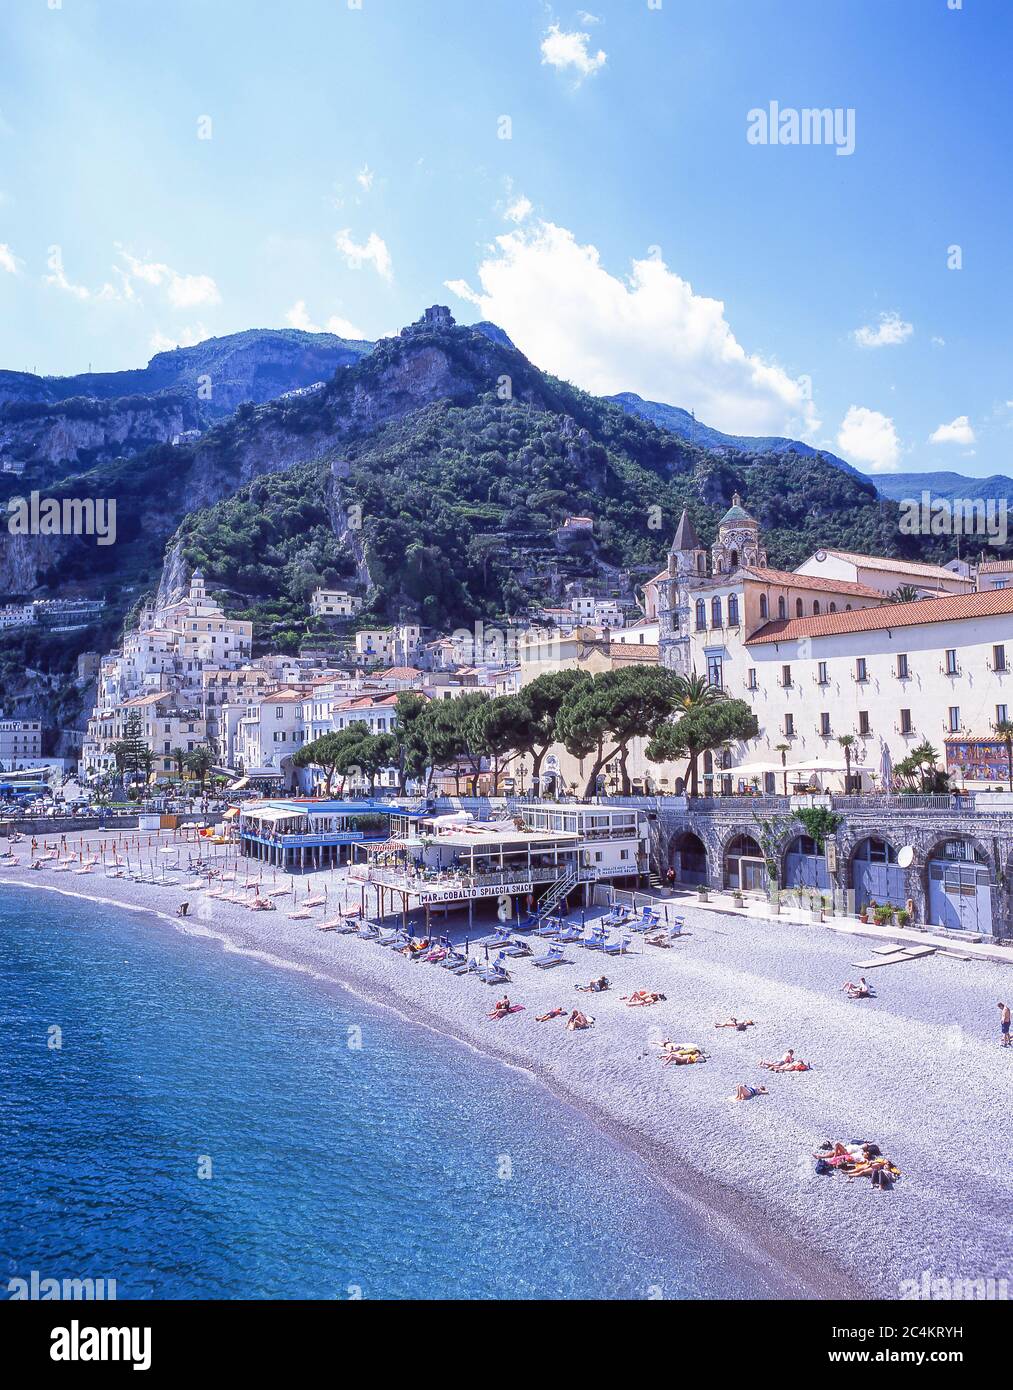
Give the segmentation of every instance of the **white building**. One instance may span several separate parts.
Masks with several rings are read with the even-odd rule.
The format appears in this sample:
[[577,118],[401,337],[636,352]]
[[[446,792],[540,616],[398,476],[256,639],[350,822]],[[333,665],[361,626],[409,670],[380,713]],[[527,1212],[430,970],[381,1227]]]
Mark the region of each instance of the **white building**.
[[315,617],[332,618],[349,618],[355,616],[364,606],[364,599],[341,590],[319,588],[312,594],[310,604],[311,612]]
[[0,767],[7,771],[15,770],[24,764],[25,760],[37,760],[41,758],[41,747],[42,729],[41,722],[36,720],[26,720],[0,719]]
[[32,603],[24,605],[6,605],[0,606],[0,631],[22,628],[35,625],[36,619],[35,607]]
[[760,733],[741,761],[777,758],[777,744],[788,743],[787,765],[801,769],[820,761],[842,763],[841,734],[855,737],[854,764],[861,768],[865,787],[882,778],[917,745],[928,740],[959,785],[991,785],[1008,782],[1006,753],[994,734],[997,725],[1008,721],[1013,710],[1013,590],[998,590],[767,623],[746,637],[723,673],[729,693],[748,700],[760,721]]
[[362,629],[355,634],[355,650],[357,659],[362,663],[368,665],[382,664],[386,666],[410,664],[421,650],[421,626],[408,624],[385,629]]
[[797,573],[833,580],[845,580],[874,589],[887,597],[904,588],[914,588],[920,597],[972,592],[975,587],[973,576],[961,574],[947,567],[826,549],[821,549],[796,569]]

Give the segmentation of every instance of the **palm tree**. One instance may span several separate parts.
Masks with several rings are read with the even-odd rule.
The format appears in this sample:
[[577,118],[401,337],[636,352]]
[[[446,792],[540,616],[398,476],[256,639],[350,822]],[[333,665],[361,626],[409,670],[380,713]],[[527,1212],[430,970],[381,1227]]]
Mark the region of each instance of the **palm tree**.
[[894,603],[904,603],[917,601],[919,597],[919,592],[914,586],[905,584],[901,586],[889,595],[889,602]]
[[677,676],[675,684],[676,691],[675,702],[675,709],[682,714],[698,708],[714,704],[727,698],[724,690],[712,684],[704,677],[694,674],[690,676]]
[[846,767],[845,793],[849,792],[851,788],[851,770],[852,750],[856,742],[855,737],[849,733],[838,737],[837,741],[844,751]]
[[213,765],[213,758],[209,749],[203,745],[198,745],[193,751],[187,754],[186,761],[187,768],[199,779],[201,792],[203,793],[208,775]]
[[790,751],[790,745],[782,742],[776,745],[776,751],[780,752],[783,774],[784,796],[788,795],[787,783],[786,756],[787,752]]
[[1002,720],[995,725],[995,732],[1005,746],[1007,758],[1010,788],[1013,792],[1013,722],[1006,720]]
[[183,781],[184,771],[187,761],[187,752],[179,746],[175,746],[171,751],[169,756],[175,768],[181,782]]

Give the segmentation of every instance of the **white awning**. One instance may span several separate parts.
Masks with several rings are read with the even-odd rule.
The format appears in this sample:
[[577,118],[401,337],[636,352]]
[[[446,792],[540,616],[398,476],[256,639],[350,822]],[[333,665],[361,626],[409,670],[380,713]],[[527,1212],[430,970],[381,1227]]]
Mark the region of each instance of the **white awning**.
[[260,809],[243,810],[243,819],[255,820],[263,822],[274,823],[282,821],[301,819],[307,820],[305,813],[294,808],[290,809],[275,807],[268,807]]

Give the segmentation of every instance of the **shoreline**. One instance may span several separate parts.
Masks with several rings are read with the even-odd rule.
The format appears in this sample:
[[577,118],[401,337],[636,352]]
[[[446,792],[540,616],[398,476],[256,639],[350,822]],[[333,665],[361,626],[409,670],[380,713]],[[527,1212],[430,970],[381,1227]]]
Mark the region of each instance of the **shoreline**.
[[[526,1005],[526,1012],[496,1023],[484,1017],[496,993],[473,978],[457,978],[427,964],[411,962],[352,936],[315,932],[315,921],[290,921],[284,909],[264,914],[197,894],[198,911],[187,920],[161,910],[157,898],[171,890],[104,877],[100,892],[38,880],[46,870],[22,879],[11,864],[0,881],[151,915],[185,934],[216,940],[223,948],[303,973],[525,1073],[630,1151],[674,1199],[790,1296],[804,1299],[897,1298],[897,1282],[863,1278],[864,1270],[880,1271],[859,1239],[869,1222],[885,1237],[896,1227],[893,1219],[918,1181],[899,1145],[878,1131],[861,1136],[879,1140],[904,1169],[905,1179],[888,1195],[877,1194],[866,1181],[814,1177],[780,1132],[764,1133],[763,1124],[776,1114],[772,1095],[739,1106],[725,1103],[732,1087],[714,1065],[726,1039],[741,1053],[772,1055],[775,1049],[769,1030],[761,1048],[745,1035],[703,1034],[700,1021],[684,1025],[670,1020],[680,987],[703,975],[692,951],[708,937],[731,940],[742,931],[742,920],[709,914],[706,921],[687,919],[687,939],[668,952],[635,944],[642,954],[602,960],[597,953],[571,951],[576,965],[542,973],[525,960],[513,962],[510,995]],[[566,1034],[557,1023],[538,1024],[533,1017],[543,1004],[574,1003],[573,983],[603,970],[614,980],[615,990],[594,998],[597,1026],[584,1034]],[[703,1067],[664,1068],[644,1052],[643,1025],[651,1034],[696,1036],[713,1056]],[[628,1010],[616,996],[641,985],[666,991],[669,1003],[649,1010]],[[796,926],[795,940],[848,953],[855,944]],[[813,1075],[775,1077],[777,1095],[796,1101]],[[814,1203],[828,1200],[830,1223],[805,1219],[816,1209],[793,1198],[811,1188]],[[775,1165],[773,1184],[751,1164],[741,1165],[752,1150]],[[936,1251],[922,1251],[906,1271],[911,1278],[935,1262]],[[754,1081],[765,1078],[742,1056],[731,1075]],[[811,1122],[812,1148],[829,1122],[824,1104]],[[939,1255],[959,1260],[961,1243],[940,1238]],[[863,1006],[834,1002],[834,1010],[855,1010]],[[933,968],[951,971],[957,963],[940,961]],[[671,983],[672,966],[684,977]]]

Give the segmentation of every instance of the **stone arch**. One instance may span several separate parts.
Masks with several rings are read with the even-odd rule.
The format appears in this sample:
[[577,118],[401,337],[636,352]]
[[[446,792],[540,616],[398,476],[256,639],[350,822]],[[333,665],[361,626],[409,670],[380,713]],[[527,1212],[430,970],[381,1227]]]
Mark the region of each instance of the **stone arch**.
[[698,832],[688,826],[673,833],[669,840],[667,869],[674,870],[675,883],[692,886],[703,886],[709,882],[709,860],[707,843]]
[[721,886],[744,889],[750,891],[765,891],[768,883],[765,857],[757,837],[757,826],[738,824],[727,828],[721,839],[718,869]]
[[[924,853],[918,855],[918,876],[924,904],[925,924],[945,929],[969,931],[991,936],[1001,915],[1001,892],[991,854],[981,841],[967,831],[961,830],[949,835],[933,835],[926,838]],[[946,855],[946,846],[958,844],[968,847],[961,855]]]
[[855,910],[859,913],[871,904],[903,908],[910,896],[909,871],[897,864],[898,845],[883,832],[863,828],[850,836],[845,847],[846,859],[846,888],[854,893]]
[[826,865],[826,856],[815,847],[815,843],[802,826],[798,825],[790,828],[779,847],[780,883],[786,890],[808,889],[820,892],[831,892],[834,885]]

